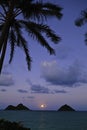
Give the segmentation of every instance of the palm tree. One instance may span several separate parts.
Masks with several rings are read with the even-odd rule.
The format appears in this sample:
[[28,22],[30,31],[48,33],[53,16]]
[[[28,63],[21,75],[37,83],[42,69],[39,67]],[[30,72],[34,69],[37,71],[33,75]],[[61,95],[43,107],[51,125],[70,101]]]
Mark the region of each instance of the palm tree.
[[[87,9],[86,9],[82,11],[81,10],[81,15],[75,22],[76,26],[80,27],[85,24],[87,23]],[[87,45],[87,33],[85,33],[85,42]]]
[[28,68],[29,71],[31,68],[31,58],[29,53],[28,44],[23,34],[24,30],[28,33],[28,35],[34,39],[35,39],[43,46],[47,49],[50,54],[55,54],[55,50],[49,45],[46,38],[49,38],[53,43],[57,43],[59,42],[61,38],[55,34],[55,33],[46,23],[47,18],[51,17],[55,17],[60,20],[62,16],[62,12],[61,14],[62,8],[59,6],[48,2],[44,3],[42,1],[26,0],[0,0],[0,73],[1,73],[6,52],[7,46],[9,43],[10,47],[10,57],[9,62],[10,64],[13,58],[15,49],[17,46],[23,49],[25,54]]

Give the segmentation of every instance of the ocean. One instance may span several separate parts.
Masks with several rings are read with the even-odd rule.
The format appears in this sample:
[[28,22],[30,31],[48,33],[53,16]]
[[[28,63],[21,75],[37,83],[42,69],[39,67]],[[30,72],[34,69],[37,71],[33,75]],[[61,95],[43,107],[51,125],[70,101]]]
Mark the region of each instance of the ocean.
[[32,128],[30,129],[32,130],[87,130],[87,112],[65,112],[49,111],[0,111],[0,119],[3,119],[1,118],[11,121],[21,122],[21,125],[22,123],[24,127]]

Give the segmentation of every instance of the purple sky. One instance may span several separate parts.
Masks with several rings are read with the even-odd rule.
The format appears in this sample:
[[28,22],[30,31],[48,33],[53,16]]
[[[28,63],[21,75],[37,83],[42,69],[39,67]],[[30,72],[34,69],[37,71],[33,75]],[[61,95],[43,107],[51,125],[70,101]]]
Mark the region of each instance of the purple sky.
[[[10,104],[15,105],[22,103],[27,106],[31,109],[40,109],[40,105],[42,104],[46,104],[45,110],[46,109],[57,110],[61,105],[66,104],[70,105],[76,109],[77,110],[87,110],[87,47],[84,42],[84,35],[87,30],[87,25],[82,26],[84,27],[79,28],[75,26],[74,21],[79,17],[81,10],[86,9],[87,7],[87,0],[49,0],[49,2],[54,2],[58,4],[62,7],[63,7],[63,16],[61,20],[59,21],[55,19],[49,19],[48,23],[62,39],[60,43],[57,45],[53,45],[56,51],[56,56],[50,56],[46,50],[42,47],[39,45],[37,41],[34,41],[26,35],[26,39],[29,41],[29,45],[30,51],[32,58],[32,67],[30,73],[27,69],[27,66],[25,60],[24,54],[22,52],[18,47],[16,51],[15,50],[15,55],[13,61],[11,65],[8,65],[8,51],[7,54],[2,74],[0,77],[0,108],[5,108],[6,106]],[[46,1],[48,0],[43,0]]]

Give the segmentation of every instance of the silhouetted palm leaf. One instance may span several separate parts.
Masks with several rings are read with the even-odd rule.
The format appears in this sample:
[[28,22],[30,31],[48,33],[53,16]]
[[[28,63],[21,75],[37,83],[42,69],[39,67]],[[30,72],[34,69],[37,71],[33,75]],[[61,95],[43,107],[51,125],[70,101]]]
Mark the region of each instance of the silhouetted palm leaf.
[[[81,10],[81,15],[75,22],[76,26],[80,27],[85,24],[87,23],[87,9],[86,9],[82,11]],[[87,33],[85,33],[85,42],[87,45]]]

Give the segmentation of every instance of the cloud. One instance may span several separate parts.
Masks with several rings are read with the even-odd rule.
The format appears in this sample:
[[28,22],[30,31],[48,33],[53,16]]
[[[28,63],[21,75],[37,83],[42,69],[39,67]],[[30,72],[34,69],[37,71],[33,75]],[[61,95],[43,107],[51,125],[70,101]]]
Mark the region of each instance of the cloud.
[[6,92],[8,90],[4,89],[1,89],[0,91],[2,92]]
[[51,93],[50,90],[51,89],[47,89],[49,88],[43,86],[39,84],[33,84],[28,78],[26,81],[31,87],[30,86],[31,93],[40,93],[38,94],[42,93],[43,94],[47,94]]
[[58,89],[54,90],[55,95],[56,94],[59,93],[63,93],[64,94],[68,92],[64,90],[56,90]]
[[23,93],[28,93],[28,91],[27,90],[19,89],[18,88],[18,92]]
[[64,94],[68,92],[64,90],[59,90],[55,89],[57,90],[52,90],[43,86],[37,85],[32,85],[31,90],[32,93],[35,93],[42,94],[40,93],[45,94],[55,94],[60,93]]
[[[53,89],[55,90],[50,89],[39,84],[32,84],[31,81],[27,83],[30,83],[31,89],[30,87],[31,93],[42,94],[55,94],[60,93],[64,94],[68,92],[64,90]],[[29,98],[32,98],[30,95]]]
[[58,65],[56,61],[51,61],[53,62],[43,62],[42,67],[42,76],[45,80],[46,81],[53,85],[57,85],[71,87],[75,86],[75,87],[82,83],[83,85],[83,83],[87,83],[87,74],[83,69],[78,62],[74,62],[73,64],[68,66],[68,68],[64,68],[64,67]]
[[30,99],[34,99],[36,97],[32,96],[29,96],[26,98]]
[[43,86],[39,85],[32,85],[31,88],[31,92],[34,93],[38,93],[47,94],[52,93],[49,91],[51,90]]
[[14,81],[12,75],[9,73],[2,73],[0,76],[0,86],[10,86],[14,85]]

